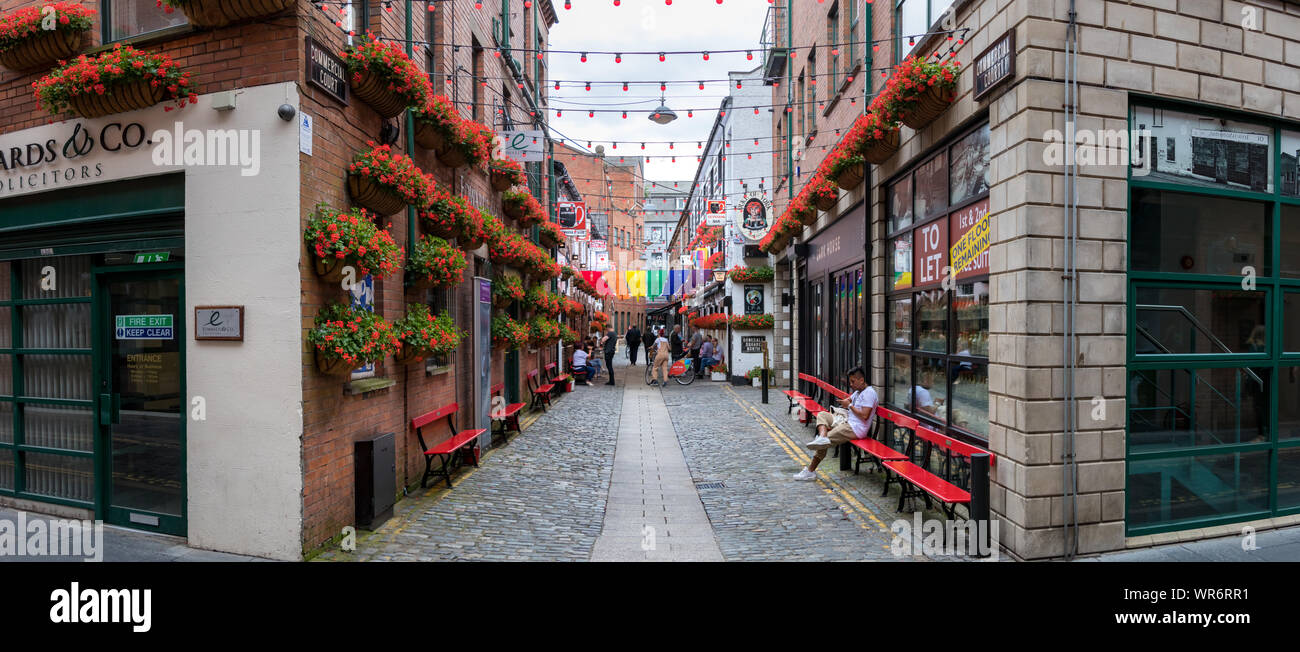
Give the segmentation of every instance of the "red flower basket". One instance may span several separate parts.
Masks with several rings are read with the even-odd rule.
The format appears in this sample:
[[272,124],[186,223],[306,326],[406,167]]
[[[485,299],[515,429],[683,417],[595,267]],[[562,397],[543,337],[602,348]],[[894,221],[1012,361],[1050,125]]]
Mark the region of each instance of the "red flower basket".
[[[92,27],[96,13],[93,9],[71,2],[52,2],[44,5],[26,6],[0,18],[0,65],[15,71],[22,71],[50,66],[57,62],[71,57],[82,49],[84,36]],[[56,15],[55,30],[43,29],[43,7],[51,7]]]
[[52,114],[71,112],[87,119],[146,108],[166,99],[175,100],[177,109],[198,101],[187,74],[169,56],[143,52],[129,46],[118,44],[113,49],[91,56],[83,55],[46,75],[32,84],[40,104]]
[[370,106],[384,119],[395,117],[408,107],[423,108],[427,106],[433,94],[429,79],[396,43],[381,43],[371,34],[367,33],[358,43],[343,52],[344,63],[348,70],[350,86],[357,97]]
[[209,28],[221,27],[235,22],[274,15],[295,6],[296,0],[158,0],[157,4],[169,13],[175,8],[180,8],[185,14],[190,24],[196,27]]

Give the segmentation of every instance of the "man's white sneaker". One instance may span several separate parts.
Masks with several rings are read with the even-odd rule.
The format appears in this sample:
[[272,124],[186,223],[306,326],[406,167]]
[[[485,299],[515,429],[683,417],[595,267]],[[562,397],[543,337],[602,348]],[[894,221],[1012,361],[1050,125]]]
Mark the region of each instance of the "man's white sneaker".
[[807,444],[806,447],[815,450],[829,447],[831,443],[828,437],[820,435]]
[[815,479],[817,477],[816,473],[809,471],[806,467],[794,475],[793,478],[798,481],[807,481]]

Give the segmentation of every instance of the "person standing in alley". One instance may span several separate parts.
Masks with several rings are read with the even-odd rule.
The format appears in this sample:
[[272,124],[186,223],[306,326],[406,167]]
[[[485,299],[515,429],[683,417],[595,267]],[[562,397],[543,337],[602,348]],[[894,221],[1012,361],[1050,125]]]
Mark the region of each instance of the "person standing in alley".
[[[662,326],[660,330],[652,344],[655,352],[654,355],[652,378],[657,380],[652,381],[652,385],[666,386],[671,362],[669,340],[663,336]],[[649,355],[649,349],[646,354]]]
[[684,352],[683,345],[683,339],[681,335],[681,324],[673,325],[672,335],[669,337],[672,360],[674,361],[682,357]]
[[615,331],[611,327],[606,334],[604,342],[604,350],[605,364],[609,375],[609,379],[606,385],[615,385],[613,369],[613,363],[618,339]]
[[627,345],[629,349],[629,354],[630,366],[636,366],[638,353],[642,338],[641,333],[637,326],[634,324],[629,327],[625,337]]

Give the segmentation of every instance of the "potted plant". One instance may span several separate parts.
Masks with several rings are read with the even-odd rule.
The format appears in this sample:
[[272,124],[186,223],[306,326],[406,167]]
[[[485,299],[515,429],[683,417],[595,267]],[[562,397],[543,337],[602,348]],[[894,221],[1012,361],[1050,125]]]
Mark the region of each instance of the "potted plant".
[[817,217],[817,208],[808,201],[808,197],[806,193],[802,193],[790,201],[787,211],[791,218],[799,224],[805,226],[810,226],[816,223]]
[[459,214],[474,209],[463,196],[453,194],[443,187],[435,185],[431,190],[427,203],[419,209],[418,214],[425,233],[446,239],[454,237],[457,232],[457,218]]
[[493,158],[490,163],[490,183],[494,191],[503,192],[515,186],[525,185],[526,177],[522,164],[508,158],[497,159]]
[[498,227],[489,223],[484,223],[488,228],[487,241],[489,258],[493,264],[518,268],[526,259],[526,243],[522,237],[506,228],[502,225]]
[[296,4],[296,0],[157,0],[157,5],[170,14],[178,7],[185,13],[189,23],[195,27],[208,28],[220,27],[239,21],[270,16],[289,9]]
[[424,106],[417,110],[411,110],[414,124],[413,137],[418,146],[436,153],[447,146],[454,135],[456,126],[461,120],[451,100],[444,95],[433,94]]
[[492,318],[490,330],[494,346],[515,350],[526,348],[530,334],[527,325],[503,315],[497,315]]
[[41,107],[52,114],[72,113],[87,119],[151,107],[164,99],[174,100],[176,107],[165,107],[167,111],[197,102],[197,96],[190,82],[189,73],[181,71],[178,65],[167,55],[147,53],[119,43],[112,49],[90,56],[83,54],[32,83]]
[[513,301],[523,301],[526,295],[521,281],[517,276],[507,275],[499,275],[493,279],[492,291],[493,305],[498,308],[505,308]]
[[528,321],[529,339],[534,346],[540,346],[545,345],[559,339],[560,335],[559,323],[549,318],[538,316]]
[[[83,37],[92,28],[96,11],[80,4],[69,2],[50,2],[45,4],[22,7],[7,15],[0,17],[0,66],[16,71],[23,71],[50,66],[61,60],[65,60],[83,49]],[[55,16],[54,29],[44,29],[46,7],[50,8]]]
[[585,313],[585,307],[579,302],[572,299],[564,299],[564,312],[568,314],[571,317],[579,317]]
[[525,301],[532,306],[537,313],[551,317],[557,317],[564,311],[563,299],[557,295],[551,293],[541,286],[534,286],[527,291]]
[[435,236],[425,236],[416,244],[407,262],[406,268],[410,275],[411,285],[418,288],[437,287],[443,288],[452,287],[463,281],[463,273],[467,266],[467,262],[463,253],[442,239]]
[[394,355],[396,364],[406,364],[417,361],[431,355],[441,355],[453,352],[465,334],[456,328],[450,315],[444,312],[435,317],[431,314],[427,305],[416,303],[407,305],[407,313],[393,324],[393,330],[400,343],[399,349]]
[[358,280],[370,273],[384,278],[397,271],[403,252],[386,229],[380,229],[363,209],[354,208],[346,212],[335,211],[324,204],[319,204],[303,235],[308,248],[313,253],[315,272],[329,283],[337,283],[343,276],[345,267],[354,266]]
[[761,315],[736,315],[732,316],[729,323],[733,330],[764,330],[773,328],[774,318],[772,314],[763,314]]
[[728,368],[725,362],[720,362],[711,368],[711,376],[710,374],[711,381],[718,382],[726,381],[728,377]]
[[762,266],[751,268],[747,268],[740,266],[735,266],[730,272],[730,276],[733,282],[741,283],[770,282],[774,280],[774,269],[769,266]]
[[578,339],[578,333],[568,326],[561,323],[560,328],[560,339],[566,346],[573,345]]
[[762,377],[763,379],[764,369],[760,366],[755,366],[745,374],[745,377],[749,379],[754,387],[761,387]]
[[881,118],[891,121],[897,120],[916,130],[923,128],[939,117],[955,99],[957,80],[960,73],[960,62],[952,58],[937,60],[927,57],[909,56],[896,66],[880,95],[873,102],[873,110],[878,111]]
[[813,177],[803,191],[807,196],[807,201],[823,212],[828,212],[834,208],[838,201],[838,186],[823,175],[819,174]]
[[539,202],[530,194],[526,191],[507,190],[502,194],[503,211],[507,216],[516,220],[522,228],[545,221],[546,215]]
[[[544,246],[548,249],[554,249],[564,240],[564,236],[558,226],[551,222],[542,222],[539,226],[539,239]],[[571,269],[566,267],[563,269]]]
[[384,119],[395,117],[408,107],[422,108],[428,105],[433,94],[429,79],[395,42],[379,42],[373,34],[367,33],[341,54],[349,76],[350,86],[356,96],[371,107]]
[[433,179],[422,172],[408,155],[393,152],[389,145],[375,145],[374,141],[369,141],[370,150],[358,152],[349,167],[347,180],[349,193],[354,202],[381,217],[386,217],[410,205],[424,207],[429,205],[429,199],[435,187]]
[[313,346],[317,369],[327,375],[348,375],[354,369],[384,358],[386,354],[396,351],[401,344],[389,323],[374,312],[340,303],[335,303],[322,308],[317,314],[314,327],[307,333],[307,341]]
[[456,234],[458,247],[467,252],[472,252],[478,249],[486,242],[487,234],[485,222],[485,215],[472,206],[468,206],[468,210],[458,213],[456,217]]

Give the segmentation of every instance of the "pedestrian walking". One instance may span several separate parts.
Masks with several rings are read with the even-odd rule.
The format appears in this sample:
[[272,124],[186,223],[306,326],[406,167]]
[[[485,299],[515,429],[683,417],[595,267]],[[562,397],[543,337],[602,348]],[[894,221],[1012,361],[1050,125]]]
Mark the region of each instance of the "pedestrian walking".
[[673,325],[673,330],[671,336],[669,337],[672,359],[675,360],[683,356],[684,352],[683,345],[683,339],[681,335],[681,324]]
[[878,402],[877,391],[867,383],[865,373],[861,367],[855,367],[848,372],[849,387],[854,391],[849,397],[836,401],[849,412],[845,421],[840,421],[830,412],[821,412],[816,417],[818,436],[806,445],[815,452],[808,466],[794,475],[794,479],[804,481],[816,478],[816,469],[824,458],[828,449],[854,439],[862,439],[868,437],[874,418],[874,412]]
[[661,380],[652,381],[651,385],[657,385],[662,386],[666,385],[668,379],[669,367],[671,363],[670,352],[670,344],[668,339],[663,336],[661,329],[653,344],[655,350],[654,359],[654,368],[652,374],[652,378],[661,378]]
[[608,370],[609,379],[606,385],[615,385],[613,369],[613,362],[616,350],[617,338],[615,331],[611,328],[606,334],[604,341],[604,349],[605,363]]
[[630,366],[636,366],[637,362],[638,352],[642,339],[641,332],[635,324],[630,326],[626,334],[626,341],[629,351]]
[[642,336],[642,342],[645,352],[645,361],[648,366],[652,366],[654,353],[652,352],[652,348],[659,335],[658,331],[655,327],[648,325]]
[[702,376],[701,354],[701,350],[704,340],[703,334],[700,329],[695,329],[692,334],[689,345],[692,362],[692,368],[697,378]]

